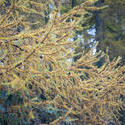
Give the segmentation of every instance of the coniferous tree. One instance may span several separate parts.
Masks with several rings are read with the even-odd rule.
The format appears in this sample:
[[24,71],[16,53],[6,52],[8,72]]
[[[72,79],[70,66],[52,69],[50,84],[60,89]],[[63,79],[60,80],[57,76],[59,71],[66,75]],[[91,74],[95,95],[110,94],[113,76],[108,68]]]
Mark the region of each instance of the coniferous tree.
[[[81,18],[82,16],[86,22],[85,16],[88,10],[96,10],[97,8],[93,6],[95,0],[89,0],[79,5],[74,7],[66,13],[60,14],[61,4],[58,0],[57,5],[51,0],[49,1],[42,0],[38,1],[22,0],[11,0],[9,5],[7,8],[5,1],[1,3],[1,10],[3,10],[0,14],[0,103],[0,123],[4,125],[9,124],[13,125],[34,124],[49,124],[53,125],[70,122],[81,125],[86,124],[98,125],[97,124],[103,125],[111,123],[120,124],[119,119],[119,111],[124,108],[124,104],[120,97],[125,95],[125,79],[124,66],[119,67],[120,58],[114,60],[110,62],[107,54],[96,53],[94,56],[92,50],[84,55],[80,55],[81,57],[75,61],[72,61],[73,57],[78,55],[75,52],[79,40],[74,38],[75,33],[82,28],[80,24]],[[105,59],[104,65],[98,68],[95,64],[103,55]],[[30,16],[35,17],[40,16],[38,22],[29,20]],[[44,18],[50,14],[47,22]],[[53,9],[48,12],[48,6]]]
[[107,5],[109,6],[103,10],[95,12],[95,16],[96,34],[96,40],[101,42],[98,47],[98,50],[100,50],[100,49],[104,51],[106,50],[106,47],[110,47],[109,48],[110,59],[112,60],[114,57],[119,56],[123,57],[123,61],[124,63],[125,55],[125,46],[124,42],[125,36],[124,38],[125,34],[124,28],[125,26],[125,21],[124,10],[125,12],[124,0],[99,0],[96,4],[96,6],[100,6]]

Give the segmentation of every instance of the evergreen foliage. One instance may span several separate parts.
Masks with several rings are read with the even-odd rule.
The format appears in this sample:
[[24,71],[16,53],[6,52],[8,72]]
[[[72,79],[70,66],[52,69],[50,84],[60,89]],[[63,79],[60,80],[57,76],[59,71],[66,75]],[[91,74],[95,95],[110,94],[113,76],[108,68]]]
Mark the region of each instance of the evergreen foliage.
[[[44,124],[57,125],[62,123],[71,122],[78,125],[103,125],[111,123],[120,124],[118,119],[120,110],[124,108],[124,104],[120,97],[125,95],[125,66],[119,66],[120,57],[110,62],[107,54],[100,52],[93,55],[93,51],[91,50],[86,53],[81,54],[79,59],[72,61],[77,54],[75,52],[78,42],[77,38],[72,41],[76,32],[82,28],[80,24],[81,18],[84,17],[88,10],[97,10],[100,8],[93,7],[95,0],[89,0],[71,9],[65,13],[60,14],[61,4],[57,2],[58,6],[51,0],[46,1],[44,0],[10,0],[10,5],[6,7],[6,2],[1,2],[0,6],[2,11],[0,13],[0,103],[0,123],[3,125],[13,125]],[[96,64],[103,56],[105,58],[105,62],[99,69]],[[32,16],[37,18],[33,20],[29,20]],[[51,11],[49,6],[52,6]]]
[[125,17],[124,13],[125,9],[125,1],[123,0],[100,0],[95,4],[98,6],[108,5],[109,6],[105,9],[104,10],[95,12],[96,32],[96,40],[100,41],[100,43],[98,47],[98,50],[102,50],[105,51],[107,46],[109,47],[109,53],[111,61],[114,57],[116,57],[121,56],[123,59],[123,64],[125,61],[125,40],[124,42],[125,36]]

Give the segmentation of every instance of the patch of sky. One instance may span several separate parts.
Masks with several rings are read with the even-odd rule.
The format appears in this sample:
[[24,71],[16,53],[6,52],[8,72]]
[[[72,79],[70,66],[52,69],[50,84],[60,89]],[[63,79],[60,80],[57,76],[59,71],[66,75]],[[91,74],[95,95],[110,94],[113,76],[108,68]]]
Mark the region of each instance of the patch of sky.
[[53,8],[52,4],[49,4],[49,8],[52,9],[53,9]]
[[[92,36],[92,38],[88,40],[88,43],[90,47],[91,48],[94,50],[92,51],[93,53],[91,54],[95,55],[96,54],[96,50],[95,45],[97,42],[95,39],[96,32],[95,25],[93,25],[92,28],[87,30],[87,33]],[[80,38],[80,42],[82,43],[83,46],[81,47],[84,48],[85,42],[84,44],[84,39],[82,35],[78,35],[78,37]],[[92,44],[91,45],[91,43],[92,43]]]
[[87,30],[88,34],[95,36],[96,33],[95,26],[96,25],[92,26],[92,28]]
[[0,65],[3,66],[4,66],[4,63],[0,61]]
[[90,39],[90,43],[94,43],[92,44],[90,44],[90,47],[94,50],[92,51],[93,53],[91,54],[95,55],[96,54],[96,50],[95,46],[97,42],[95,39],[96,32],[95,25],[93,25],[91,29],[87,30],[88,34],[92,35],[94,37]]

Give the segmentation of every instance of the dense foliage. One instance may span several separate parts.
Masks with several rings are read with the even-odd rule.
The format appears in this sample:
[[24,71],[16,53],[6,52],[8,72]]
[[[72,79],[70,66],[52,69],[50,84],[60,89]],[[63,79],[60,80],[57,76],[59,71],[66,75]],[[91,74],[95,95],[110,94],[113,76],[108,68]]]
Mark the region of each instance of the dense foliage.
[[[119,67],[120,57],[110,62],[108,55],[101,52],[93,54],[93,49],[86,53],[83,52],[78,59],[74,61],[73,58],[77,56],[76,50],[78,43],[78,39],[73,39],[77,30],[81,30],[81,20],[86,20],[86,15],[87,11],[97,10],[102,8],[93,7],[95,0],[89,0],[81,4],[70,9],[65,13],[61,13],[62,9],[61,2],[54,2],[51,0],[46,1],[44,0],[11,0],[7,5],[7,1],[0,2],[0,79],[0,123],[3,125],[7,125],[50,124],[54,125],[68,122],[79,125],[108,125],[109,123],[120,124],[119,119],[119,111],[124,108],[124,101],[119,97],[124,97],[125,93],[125,66]],[[103,56],[105,60],[105,64],[98,68],[97,63]]]
[[97,6],[108,5],[108,7],[102,11],[95,12],[95,19],[96,27],[95,27],[97,32],[96,33],[96,40],[100,41],[100,44],[98,49],[105,50],[106,50],[107,45],[109,48],[110,59],[112,60],[113,58],[117,56],[121,56],[123,58],[123,62],[125,65],[125,40],[124,42],[125,36],[125,17],[124,13],[125,9],[125,1],[123,0],[101,0],[96,4]]

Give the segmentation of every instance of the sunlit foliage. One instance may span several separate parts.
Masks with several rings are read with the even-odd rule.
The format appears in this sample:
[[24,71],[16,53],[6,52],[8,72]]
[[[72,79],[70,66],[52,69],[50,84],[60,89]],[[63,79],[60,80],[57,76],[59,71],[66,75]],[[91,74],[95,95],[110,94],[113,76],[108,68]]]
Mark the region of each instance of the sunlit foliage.
[[[81,56],[81,58],[74,62],[72,59],[76,55],[74,51],[77,46],[77,40],[72,41],[72,37],[74,36],[74,31],[81,28],[79,23],[86,13],[87,10],[100,9],[98,8],[92,7],[93,1],[90,0],[80,5],[75,7],[66,13],[60,14],[61,5],[56,7],[52,0],[48,1],[43,0],[39,1],[24,0],[10,1],[10,6],[6,7],[6,4],[1,3],[1,10],[4,11],[0,13],[0,89],[1,93],[0,98],[1,105],[0,106],[0,111],[1,119],[4,118],[8,123],[6,124],[21,124],[23,118],[26,125],[32,119],[36,119],[37,114],[36,109],[54,109],[50,111],[58,112],[58,116],[46,122],[55,125],[62,121],[68,121],[83,125],[86,124],[98,125],[108,124],[108,122],[113,121],[119,125],[118,117],[120,109],[124,107],[124,105],[120,97],[125,95],[125,67],[119,67],[120,58],[112,60],[114,61],[110,63],[107,55],[100,52],[94,55],[92,50],[86,54]],[[32,26],[33,23],[28,19],[32,15],[36,15],[40,16],[41,20],[35,21],[35,30]],[[105,63],[101,68],[97,68],[96,64],[102,56],[105,56]],[[50,12],[47,23],[44,19],[46,15],[45,11]],[[47,10],[49,5],[53,6],[51,11]],[[10,119],[6,120],[6,113],[8,113]],[[11,120],[12,116],[11,115],[15,116],[16,120]]]

